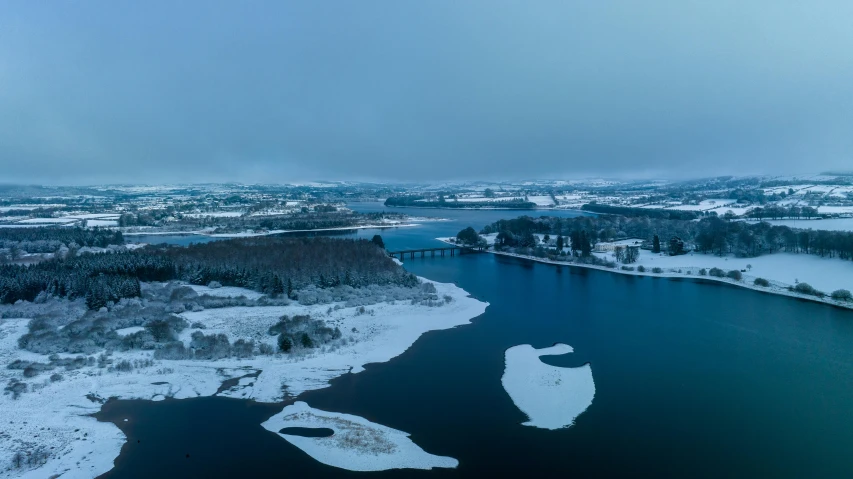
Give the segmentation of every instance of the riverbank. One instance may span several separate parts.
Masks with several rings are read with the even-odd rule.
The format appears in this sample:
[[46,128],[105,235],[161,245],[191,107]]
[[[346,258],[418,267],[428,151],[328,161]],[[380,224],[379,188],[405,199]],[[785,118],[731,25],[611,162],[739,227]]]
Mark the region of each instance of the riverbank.
[[[500,251],[488,250],[487,253],[523,259],[560,266],[567,266],[597,270],[626,275],[686,279],[723,283],[756,291],[822,303],[846,309],[853,309],[853,302],[833,300],[828,294],[837,289],[853,290],[853,285],[842,282],[845,278],[853,284],[853,262],[834,259],[821,258],[810,255],[776,254],[753,258],[738,258],[729,264],[729,258],[697,254],[674,256],[654,256],[644,251],[637,263],[623,266],[632,267],[633,271],[621,269],[622,264],[612,268],[598,265],[570,262]],[[797,265],[789,264],[792,260],[817,266],[810,270],[813,275],[821,274],[821,279],[816,276],[813,279],[821,285],[818,290],[830,283],[838,283],[824,291],[828,296],[820,297],[788,290],[795,285],[780,279],[780,274],[797,274]],[[713,267],[725,271],[745,269],[741,280],[700,274],[701,270],[709,271]],[[832,261],[835,271],[830,272],[818,262]],[[758,286],[753,283],[758,277],[768,281],[769,287]],[[613,261],[612,253],[595,253],[599,258]],[[841,276],[838,266],[850,266],[850,271]],[[760,264],[759,260],[768,266],[745,268],[753,263]],[[435,238],[447,244],[455,244],[447,238]],[[817,286],[804,277],[802,282]],[[646,271],[636,271],[639,266],[645,267]],[[690,265],[690,262],[703,264],[701,266]],[[660,268],[660,273],[653,272],[653,268]],[[697,261],[696,258],[703,259],[708,261]]]

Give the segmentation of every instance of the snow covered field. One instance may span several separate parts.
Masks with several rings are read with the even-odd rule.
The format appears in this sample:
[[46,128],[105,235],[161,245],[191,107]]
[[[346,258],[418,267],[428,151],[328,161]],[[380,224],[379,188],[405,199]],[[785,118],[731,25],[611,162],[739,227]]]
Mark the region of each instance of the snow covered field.
[[589,363],[576,368],[564,368],[548,365],[540,361],[540,357],[546,355],[561,355],[573,352],[573,347],[559,343],[547,348],[537,349],[527,344],[509,348],[505,353],[505,370],[502,379],[503,386],[517,407],[528,416],[529,420],[525,425],[548,429],[558,429],[568,427],[574,424],[575,419],[591,405],[595,394],[595,388]]
[[[828,293],[838,289],[847,289],[853,291],[853,262],[828,257],[822,258],[815,255],[780,253],[760,256],[752,258],[739,258],[732,256],[719,256],[707,254],[691,253],[686,255],[672,256],[664,254],[654,254],[648,251],[641,251],[638,262],[631,265],[635,267],[641,265],[648,269],[659,267],[670,273],[674,270],[701,269],[719,268],[727,271],[735,269],[746,270],[744,276],[758,277],[790,285],[800,282],[808,283],[819,290]],[[592,253],[607,260],[615,261],[614,253]]]
[[[408,438],[408,433],[377,424],[358,416],[324,411],[309,407],[305,402],[297,402],[286,407],[280,412],[262,424],[264,428],[277,434],[323,464],[354,471],[376,471],[407,468],[415,469],[454,468],[458,466],[458,460],[449,457],[437,456],[427,453]],[[325,428],[333,430],[334,434],[328,437],[306,437],[295,435],[282,434],[278,431],[288,427],[309,428]]]
[[776,225],[784,225],[792,228],[821,230],[838,231],[853,231],[853,218],[829,218],[831,219],[810,220],[806,219],[796,220],[763,220],[769,223]]
[[[484,312],[487,304],[469,297],[465,291],[451,284],[434,283],[439,297],[450,296],[451,302],[437,306],[382,303],[367,307],[365,312],[332,304],[305,306],[294,303],[288,306],[219,308],[181,314],[191,323],[202,323],[205,333],[226,332],[231,340],[255,338],[274,345],[274,337],[267,334],[267,329],[283,315],[308,314],[342,330],[343,338],[336,344],[294,354],[260,355],[244,359],[232,358],[214,361],[194,360],[152,360],[151,351],[114,352],[110,358],[115,363],[125,360],[138,364],[131,371],[123,372],[94,366],[71,370],[54,370],[63,377],[52,382],[46,373],[27,381],[31,388],[15,400],[11,394],[0,395],[0,423],[4,432],[0,435],[0,470],[8,477],[43,478],[61,474],[63,478],[92,478],[110,470],[126,437],[113,424],[100,423],[88,415],[98,411],[107,398],[162,400],[167,397],[179,399],[215,395],[224,380],[239,379],[238,383],[218,395],[268,402],[276,402],[309,390],[327,387],[330,380],[348,372],[359,373],[367,363],[386,362],[407,350],[423,333],[463,325]],[[16,340],[27,331],[28,318],[0,319],[0,382],[7,383],[12,379],[21,379],[21,372],[4,367],[17,359],[45,363],[49,362],[46,356],[19,349]],[[10,469],[11,456],[18,450],[45,451],[45,463],[39,468]],[[254,292],[246,291],[242,295],[249,296]],[[77,355],[59,354],[63,358]]]

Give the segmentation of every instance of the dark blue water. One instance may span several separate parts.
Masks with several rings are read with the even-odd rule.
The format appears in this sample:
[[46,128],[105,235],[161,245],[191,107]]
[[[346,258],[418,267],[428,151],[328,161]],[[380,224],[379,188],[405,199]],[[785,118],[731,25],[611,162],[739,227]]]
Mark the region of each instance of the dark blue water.
[[[472,325],[425,334],[404,354],[388,363],[369,365],[364,372],[338,378],[326,389],[307,393],[298,398],[317,408],[352,414],[411,433],[413,441],[431,453],[455,457],[461,462],[458,470],[392,471],[369,474],[386,477],[741,477],[853,477],[853,323],[853,313],[828,306],[721,285],[682,280],[625,276],[596,271],[546,265],[490,255],[466,255],[458,257],[414,259],[404,264],[412,272],[438,281],[453,282],[492,305]],[[248,477],[275,475],[294,477],[366,476],[321,465],[259,424],[283,407],[236,400],[205,398],[164,402],[112,401],[105,406],[100,418],[115,421],[130,438],[109,477]],[[596,387],[595,401],[569,430],[548,431],[519,425],[525,420],[501,387],[504,349],[524,342],[541,347],[562,341],[575,347],[575,354],[547,359],[548,363],[571,367],[590,362]],[[383,232],[387,244],[396,246],[410,243],[413,229]],[[438,236],[452,234],[458,224]]]

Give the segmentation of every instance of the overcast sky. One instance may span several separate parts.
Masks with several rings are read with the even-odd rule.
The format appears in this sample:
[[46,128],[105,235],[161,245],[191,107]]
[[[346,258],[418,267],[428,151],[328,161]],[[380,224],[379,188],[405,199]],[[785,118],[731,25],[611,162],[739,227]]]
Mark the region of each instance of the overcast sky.
[[801,173],[853,167],[853,3],[849,1],[594,1],[398,0],[270,1],[88,1],[78,2],[0,2],[0,182],[63,183],[236,181],[274,183],[307,180],[405,180],[560,178],[592,175],[690,177],[718,174]]

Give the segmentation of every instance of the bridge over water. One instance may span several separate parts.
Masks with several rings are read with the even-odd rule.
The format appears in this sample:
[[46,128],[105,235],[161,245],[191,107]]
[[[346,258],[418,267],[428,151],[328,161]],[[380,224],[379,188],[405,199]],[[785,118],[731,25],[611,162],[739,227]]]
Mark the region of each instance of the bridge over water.
[[447,255],[452,257],[458,255],[465,254],[480,253],[484,251],[483,249],[478,247],[456,246],[449,246],[445,247],[429,248],[392,251],[388,252],[389,256],[395,258],[404,259],[408,254],[411,259],[414,259],[418,253],[421,258],[425,258],[428,253],[430,257],[440,256],[443,257]]

